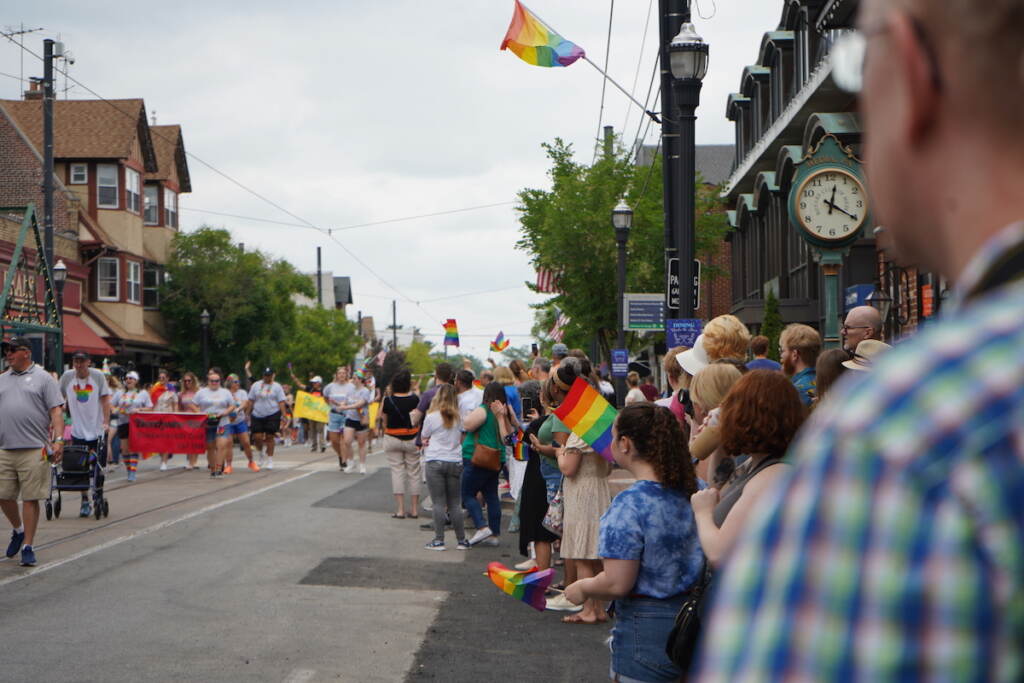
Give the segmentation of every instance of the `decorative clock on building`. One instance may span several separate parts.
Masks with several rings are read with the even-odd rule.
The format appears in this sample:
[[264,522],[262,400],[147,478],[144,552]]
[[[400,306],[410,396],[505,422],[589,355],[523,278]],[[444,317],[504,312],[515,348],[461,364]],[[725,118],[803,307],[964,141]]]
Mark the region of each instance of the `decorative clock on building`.
[[798,225],[814,239],[826,242],[844,242],[861,229],[867,216],[867,196],[862,182],[850,172],[836,168],[825,168],[809,175],[797,189],[795,206]]

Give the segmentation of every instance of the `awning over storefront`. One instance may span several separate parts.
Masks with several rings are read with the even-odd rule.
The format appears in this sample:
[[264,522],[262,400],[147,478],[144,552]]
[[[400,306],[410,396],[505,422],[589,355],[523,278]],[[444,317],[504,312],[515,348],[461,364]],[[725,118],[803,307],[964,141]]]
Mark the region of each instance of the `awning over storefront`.
[[64,346],[65,358],[73,352],[80,351],[96,356],[115,356],[115,350],[87,326],[85,322],[78,316],[65,314],[63,318],[64,328]]

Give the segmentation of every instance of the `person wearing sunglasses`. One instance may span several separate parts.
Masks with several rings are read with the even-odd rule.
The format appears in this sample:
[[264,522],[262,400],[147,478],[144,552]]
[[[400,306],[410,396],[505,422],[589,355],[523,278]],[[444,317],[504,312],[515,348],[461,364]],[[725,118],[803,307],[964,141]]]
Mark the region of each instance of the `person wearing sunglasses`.
[[835,84],[858,91],[867,179],[876,223],[884,226],[905,266],[936,272],[954,285],[941,319],[877,358],[870,372],[838,384],[808,422],[786,456],[794,470],[766,498],[759,520],[749,527],[715,579],[714,603],[704,622],[697,665],[687,680],[705,682],[754,680],[963,681],[1023,681],[1024,672],[1024,212],[1024,0],[860,0],[856,34],[833,46],[831,76]]
[[207,376],[207,386],[197,392],[195,400],[201,412],[207,415],[206,439],[207,445],[207,458],[210,469],[210,476],[216,478],[225,474],[225,465],[227,453],[231,446],[231,436],[228,432],[233,416],[239,411],[234,395],[222,385],[222,372],[217,368],[211,368]]
[[858,344],[864,340],[871,339],[882,341],[882,322],[880,312],[874,306],[859,306],[851,309],[848,313],[840,330],[843,342],[843,348],[851,354],[855,352]]

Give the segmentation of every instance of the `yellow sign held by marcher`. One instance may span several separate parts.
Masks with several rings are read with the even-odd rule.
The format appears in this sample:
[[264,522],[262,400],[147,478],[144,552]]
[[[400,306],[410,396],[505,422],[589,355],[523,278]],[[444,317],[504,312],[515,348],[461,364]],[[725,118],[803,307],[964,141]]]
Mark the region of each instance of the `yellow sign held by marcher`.
[[329,407],[325,400],[321,397],[312,395],[304,391],[297,391],[296,395],[294,413],[295,418],[312,420],[317,422],[326,423],[329,421]]

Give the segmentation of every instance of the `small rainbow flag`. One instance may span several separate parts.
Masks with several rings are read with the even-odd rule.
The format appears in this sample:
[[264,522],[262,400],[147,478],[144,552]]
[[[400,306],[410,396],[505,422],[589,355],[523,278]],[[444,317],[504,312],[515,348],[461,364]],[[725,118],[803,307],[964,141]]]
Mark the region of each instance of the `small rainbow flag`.
[[459,347],[460,343],[456,319],[449,319],[442,325],[445,331],[444,346],[452,346]]
[[473,382],[473,387],[482,391],[485,387],[484,383],[480,380],[476,378]]
[[545,591],[551,583],[554,572],[552,568],[541,570],[535,567],[528,571],[522,572],[509,569],[499,562],[490,562],[488,566],[487,573],[492,582],[504,592],[540,611],[544,611],[546,607]]
[[504,338],[503,332],[500,330],[495,340],[490,343],[490,348],[492,352],[500,353],[507,349],[510,344],[510,340]]
[[613,457],[611,453],[612,426],[618,413],[600,394],[582,378],[577,378],[564,401],[555,411],[555,415],[576,435],[588,444],[608,461],[613,463]]
[[525,434],[522,429],[518,429],[515,436],[515,444],[513,450],[513,455],[514,459],[521,462],[528,460],[528,455],[525,442]]
[[544,67],[567,67],[585,55],[584,49],[575,44],[566,40],[549,28],[532,13],[516,0],[512,19],[509,28],[501,45],[501,50],[509,49],[521,59],[529,64]]

